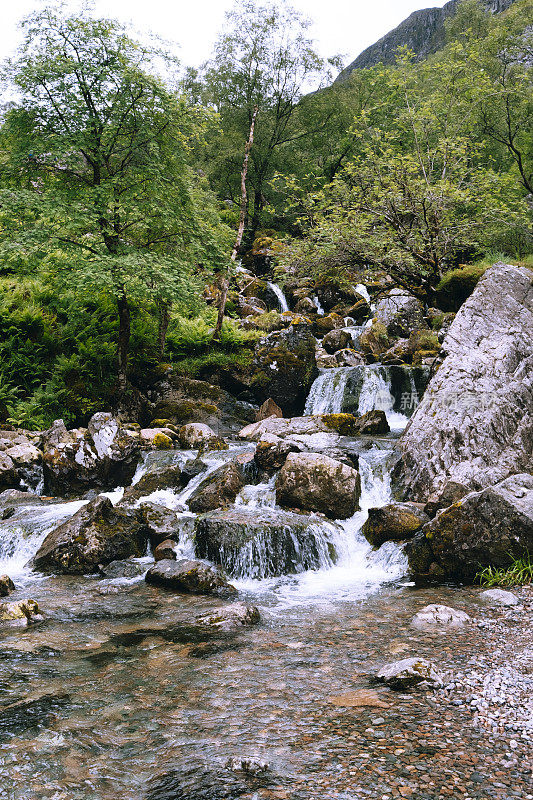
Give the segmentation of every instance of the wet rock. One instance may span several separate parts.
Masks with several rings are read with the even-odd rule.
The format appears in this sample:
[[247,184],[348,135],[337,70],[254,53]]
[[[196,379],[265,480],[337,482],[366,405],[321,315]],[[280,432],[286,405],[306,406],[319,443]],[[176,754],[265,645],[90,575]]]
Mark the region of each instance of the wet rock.
[[412,624],[416,626],[425,626],[462,627],[472,621],[466,613],[444,605],[436,604],[430,604],[415,614],[412,620]]
[[379,548],[385,541],[403,541],[413,537],[415,533],[421,529],[423,525],[429,522],[429,518],[417,503],[392,503],[381,507],[369,509],[369,516],[362,529],[362,533],[372,546]]
[[248,509],[236,507],[209,513],[197,519],[195,529],[195,541],[198,555],[221,565],[227,574],[236,578],[246,577],[261,578],[293,574],[334,562],[335,554],[333,540],[334,526],[321,524],[318,520],[301,515],[282,512],[271,509]]
[[412,360],[412,354],[409,345],[409,340],[405,338],[401,338],[392,345],[381,357],[381,362],[388,365],[398,365],[410,363]]
[[296,508],[309,511],[318,511],[333,519],[345,519],[352,516],[359,508],[359,500],[361,489],[359,474],[356,470],[325,455],[310,453],[291,453],[287,458],[278,476],[276,483],[276,496],[278,504],[287,508]]
[[0,597],[8,596],[11,592],[15,590],[15,586],[11,578],[7,575],[2,575],[0,578]]
[[318,309],[316,304],[311,298],[306,296],[300,299],[296,304],[294,310],[298,314],[302,314],[306,316],[310,315],[317,314]]
[[44,498],[26,491],[22,491],[17,489],[6,489],[0,493],[0,509],[3,513],[7,510],[10,513],[4,519],[9,518],[19,506],[32,505],[39,505],[44,502]]
[[122,426],[110,413],[100,412],[91,418],[88,429],[67,430],[62,420],[56,420],[50,429],[44,433],[42,438],[44,479],[46,492],[53,495],[63,495],[82,494],[89,489],[107,489],[129,484],[135,472],[139,457],[140,447],[138,432]]
[[200,423],[190,423],[181,427],[179,433],[179,439],[181,447],[188,449],[225,449],[227,446],[216,434],[214,430],[208,425]]
[[346,316],[354,319],[355,324],[360,325],[371,317],[372,312],[368,302],[364,297],[360,297],[357,301],[347,309]]
[[24,627],[42,621],[44,618],[36,601],[29,599],[25,599],[14,602],[8,603],[0,603],[0,627]]
[[138,577],[146,572],[146,566],[135,561],[127,559],[125,560],[115,560],[106,565],[99,565],[99,571],[101,575],[107,579],[112,579],[133,578]]
[[413,688],[438,688],[444,684],[444,678],[443,673],[439,671],[435,665],[423,658],[407,658],[384,666],[376,673],[375,677],[377,681],[382,682],[396,690],[401,690]]
[[388,335],[398,337],[408,337],[413,331],[427,328],[424,313],[424,309],[420,301],[404,289],[393,289],[388,295],[380,300],[376,305],[375,316],[378,322],[386,328]]
[[185,463],[181,472],[180,483],[183,487],[187,486],[191,480],[195,478],[201,473],[206,471],[208,467],[199,457],[194,459],[190,459]]
[[154,492],[166,489],[175,489],[183,485],[182,474],[181,468],[175,464],[169,464],[167,465],[153,468],[144,473],[135,485],[127,488],[124,494],[124,499],[137,499],[141,497],[149,495]]
[[105,564],[132,556],[142,556],[147,548],[148,529],[139,512],[113,506],[109,498],[98,496],[77,512],[68,520],[50,532],[30,563],[33,568],[46,573],[83,574],[95,572],[100,564]]
[[533,475],[523,474],[510,477],[495,486],[469,494],[457,503],[439,512],[434,520],[425,525],[407,546],[410,571],[416,581],[454,579],[471,583],[479,570],[486,566],[508,567],[514,559],[526,557],[533,551]]
[[1,520],[4,521],[9,519],[15,515],[16,511],[15,507],[11,506],[13,507],[8,507],[2,510],[0,517]]
[[198,624],[225,630],[239,629],[241,627],[259,624],[261,618],[259,610],[254,606],[247,605],[244,603],[232,603],[232,604],[219,608],[209,613],[197,617],[196,620]]
[[256,421],[260,421],[272,417],[277,417],[282,418],[283,414],[282,410],[272,398],[268,398],[261,406],[258,411],[256,417]]
[[344,327],[344,317],[335,313],[317,317],[313,323],[313,331],[317,337],[324,337],[330,332]]
[[180,532],[176,512],[156,503],[146,502],[141,504],[139,511],[148,529],[150,541],[152,548],[156,546],[167,539],[178,540]]
[[356,422],[357,433],[368,435],[376,435],[389,433],[390,429],[385,412],[380,410],[372,410],[359,417]]
[[197,514],[232,504],[244,484],[242,472],[235,463],[231,462],[223,465],[206,477],[190,496],[187,502],[189,509]]
[[496,588],[482,592],[479,597],[481,601],[489,605],[500,606],[507,606],[509,607],[519,605],[520,602],[516,596],[511,592]]
[[323,339],[322,344],[323,348],[330,354],[333,354],[340,350],[347,349],[352,342],[350,334],[342,328],[330,331]]
[[256,775],[266,773],[269,769],[269,763],[255,756],[243,757],[239,756],[230,758],[226,763],[226,767],[235,772],[243,772],[252,775]]
[[170,539],[166,539],[155,547],[153,554],[154,558],[156,562],[169,559],[172,560],[176,560],[177,556],[174,548],[176,543],[175,541]]
[[290,439],[283,439],[267,433],[258,441],[255,453],[255,460],[259,469],[270,473],[274,472],[282,467],[289,453],[301,451],[302,446]]
[[359,352],[351,348],[338,350],[335,354],[335,364],[331,366],[352,367],[362,365],[365,363],[364,356]]
[[223,597],[229,597],[235,595],[237,591],[227,580],[222,571],[202,561],[182,559],[177,561],[171,560],[162,560],[149,569],[146,575],[146,582],[181,592],[195,594],[211,594]]
[[443,343],[444,361],[431,381],[400,442],[403,464],[402,477],[406,492],[411,499],[423,501],[442,491],[447,482],[453,481],[477,490],[493,485],[512,474],[533,472],[533,295],[530,269],[497,263],[485,272],[472,294],[458,312]]

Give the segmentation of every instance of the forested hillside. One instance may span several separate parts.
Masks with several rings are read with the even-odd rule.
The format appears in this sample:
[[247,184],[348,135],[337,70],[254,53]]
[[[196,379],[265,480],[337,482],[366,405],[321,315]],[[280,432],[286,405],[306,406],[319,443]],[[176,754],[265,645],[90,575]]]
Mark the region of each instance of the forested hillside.
[[[492,16],[478,0],[465,0],[446,24],[446,46],[421,63],[406,48],[398,51],[396,64],[355,70],[346,82],[331,84],[338,63],[326,64],[314,50],[306,21],[286,5],[264,5],[247,0],[230,13],[211,60],[200,70],[185,69],[163,50],[138,44],[114,21],[64,16],[52,7],[24,21],[25,42],[18,56],[4,70],[4,85],[14,99],[4,106],[0,134],[0,422],[42,429],[58,417],[79,425],[100,409],[125,408],[134,417],[151,385],[172,369],[185,376],[205,378],[226,388],[243,387],[242,373],[250,370],[255,344],[262,334],[279,326],[276,297],[269,298],[267,280],[279,282],[293,298],[328,286],[338,291],[383,275],[438,310],[455,310],[454,291],[464,300],[487,264],[499,259],[531,264],[531,196],[533,192],[532,0],[517,0],[506,12]],[[241,213],[245,228],[237,259],[260,279],[253,286],[230,258]],[[231,277],[221,336],[212,336],[225,277]],[[246,173],[242,165],[253,119],[256,123]]]

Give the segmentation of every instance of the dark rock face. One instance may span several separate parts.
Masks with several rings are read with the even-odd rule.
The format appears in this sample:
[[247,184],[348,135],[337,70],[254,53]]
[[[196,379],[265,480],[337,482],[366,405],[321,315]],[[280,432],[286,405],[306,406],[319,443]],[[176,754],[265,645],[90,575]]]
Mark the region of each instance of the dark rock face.
[[156,546],[167,539],[171,539],[177,541],[180,533],[176,513],[162,505],[156,503],[146,502],[141,505],[139,513],[148,529],[150,540],[152,547]]
[[268,434],[258,442],[255,454],[255,461],[259,469],[271,473],[281,468],[285,462],[288,455],[293,452],[298,452],[302,449],[299,444],[290,440],[282,439],[276,436]]
[[218,468],[206,478],[191,495],[188,501],[188,506],[191,511],[201,513],[229,505],[234,502],[237,495],[244,485],[242,473],[235,463],[231,462]]
[[147,544],[148,530],[138,513],[114,507],[109,499],[99,495],[65,522],[49,533],[31,562],[31,566],[36,570],[47,573],[83,574],[96,572],[99,565],[134,556],[142,556],[145,552]]
[[328,538],[328,530],[319,531],[317,521],[305,516],[266,509],[252,511],[238,508],[210,512],[196,521],[196,546],[198,555],[220,564],[229,575],[236,578],[243,577],[263,578],[297,573],[316,568],[327,559],[333,562],[335,558],[333,543]]
[[268,398],[261,406],[256,416],[256,421],[260,421],[268,418],[272,416],[283,418],[283,413],[281,409],[275,402],[272,398]]
[[184,559],[178,561],[167,559],[158,562],[147,571],[146,578],[148,583],[185,593],[198,594],[212,594],[223,597],[228,597],[236,594],[236,589],[230,585],[222,571],[204,562]]
[[175,542],[170,539],[166,539],[155,547],[153,554],[156,562],[158,561],[171,559],[172,560],[176,560],[176,553],[174,549]]
[[346,331],[342,329],[335,329],[327,334],[322,341],[322,345],[328,354],[333,354],[340,350],[346,349],[351,345],[352,341],[350,334]]
[[[445,41],[445,20],[455,14],[459,0],[451,0],[442,8],[429,8],[414,12],[395,29],[364,51],[348,66],[339,75],[335,82],[345,82],[354,70],[373,66],[379,63],[394,64],[398,47],[406,46],[415,53],[420,61],[443,46]],[[501,13],[510,7],[515,0],[485,0],[486,7],[493,13]]]
[[2,575],[0,578],[0,597],[4,597],[9,595],[11,591],[15,591],[15,586],[10,578],[6,575]]
[[423,583],[428,580],[443,580],[450,579],[471,582],[480,569],[487,566],[506,567],[515,559],[522,558],[533,551],[533,476],[528,473],[512,476],[493,487],[469,494],[460,501],[437,514],[434,520],[425,525],[408,546],[409,567],[416,581]]
[[304,324],[293,324],[287,330],[272,333],[259,343],[255,355],[254,372],[250,387],[259,403],[271,397],[279,406],[286,417],[294,416],[302,412],[311,385],[317,375],[315,340],[311,328]]
[[102,576],[108,579],[132,578],[140,576],[146,571],[146,567],[139,563],[132,560],[127,559],[113,561],[106,565],[100,565],[99,571]]
[[343,519],[351,517],[359,508],[359,499],[361,490],[360,477],[356,470],[326,455],[314,453],[291,453],[287,458],[278,476],[276,483],[276,500],[282,507],[321,512],[333,519]]
[[368,412],[357,419],[356,424],[357,432],[361,434],[374,435],[384,434],[388,433],[390,429],[385,412],[380,410],[374,410]]
[[400,442],[403,466],[401,475],[408,498],[423,502],[441,493],[447,483],[452,481],[477,490],[495,484],[514,473],[533,471],[533,296],[532,273],[527,268],[497,264],[487,271],[456,316],[443,343],[444,361],[431,381]]
[[416,532],[425,524],[429,522],[429,518],[417,504],[411,503],[394,503],[378,508],[369,508],[369,516],[362,529],[363,534],[372,546],[379,547],[386,541],[402,541],[413,537]]

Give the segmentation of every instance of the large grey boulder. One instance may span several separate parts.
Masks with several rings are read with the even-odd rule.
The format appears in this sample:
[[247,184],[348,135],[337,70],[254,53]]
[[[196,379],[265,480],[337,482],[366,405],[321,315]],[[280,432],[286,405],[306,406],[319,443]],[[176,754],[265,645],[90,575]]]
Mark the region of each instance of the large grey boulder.
[[389,294],[377,303],[374,318],[386,328],[388,335],[398,337],[407,337],[414,331],[428,327],[424,317],[424,308],[420,301],[404,289],[393,289]]
[[407,547],[410,570],[417,581],[454,579],[467,582],[472,581],[479,570],[484,567],[508,567],[514,559],[525,557],[533,551],[533,475],[523,474],[510,477],[493,487],[469,494],[457,503],[439,512],[433,520],[424,526]]
[[44,479],[46,493],[53,495],[68,495],[79,494],[93,488],[106,489],[129,484],[135,472],[140,453],[139,431],[122,426],[111,413],[100,412],[93,416],[89,422],[88,429],[67,430],[63,420],[56,420],[50,429],[44,433],[42,438]]
[[533,273],[527,268],[497,263],[487,271],[458,313],[443,343],[444,361],[431,381],[400,442],[402,457],[402,481],[410,499],[424,501],[439,495],[450,480],[477,490],[493,485],[514,473],[533,471]]
[[352,516],[359,508],[359,501],[361,486],[359,473],[354,469],[341,462],[319,453],[290,453],[278,476],[276,483],[276,495],[279,505],[289,508],[296,508],[306,511],[321,512],[333,519],[345,519]]
[[50,532],[30,563],[33,568],[44,573],[84,574],[97,572],[99,565],[134,556],[140,557],[146,553],[148,529],[137,512],[114,507],[109,499],[103,496],[99,496],[76,512],[72,517]]
[[268,509],[250,509],[234,507],[205,514],[197,519],[195,530],[196,551],[200,557],[209,559],[222,566],[227,574],[236,578],[248,577],[263,578],[297,573],[333,563],[335,558],[334,541],[335,527],[330,523],[322,524],[316,519],[300,515]]

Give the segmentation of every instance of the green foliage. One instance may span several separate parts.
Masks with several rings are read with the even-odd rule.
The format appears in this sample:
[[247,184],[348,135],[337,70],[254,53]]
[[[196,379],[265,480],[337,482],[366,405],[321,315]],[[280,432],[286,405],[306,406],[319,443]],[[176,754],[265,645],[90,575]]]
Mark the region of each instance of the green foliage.
[[512,564],[507,568],[495,568],[491,566],[485,568],[476,574],[476,579],[481,585],[490,587],[495,586],[503,586],[510,587],[524,585],[533,582],[533,562],[530,555],[521,559],[513,560]]
[[476,264],[468,265],[446,272],[436,288],[436,299],[439,307],[445,311],[457,311],[467,298],[471,295],[477,284],[490,264]]

